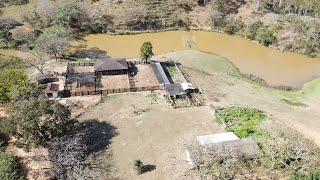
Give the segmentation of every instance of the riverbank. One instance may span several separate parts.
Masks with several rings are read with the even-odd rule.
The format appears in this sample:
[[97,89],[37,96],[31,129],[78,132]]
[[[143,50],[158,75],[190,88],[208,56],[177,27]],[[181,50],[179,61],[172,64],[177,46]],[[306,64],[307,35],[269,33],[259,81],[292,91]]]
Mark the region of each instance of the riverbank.
[[179,64],[181,69],[186,77],[193,85],[202,89],[204,93],[202,99],[206,105],[216,107],[246,106],[264,111],[269,115],[270,119],[293,128],[320,145],[320,115],[318,109],[320,105],[320,78],[314,80],[304,85],[303,89],[299,91],[285,91],[266,87],[251,81],[241,75],[233,65],[225,59],[211,54],[187,50],[189,51],[183,51],[168,53],[154,57],[166,62],[169,59],[173,60]]
[[268,48],[246,40],[242,38],[214,32],[194,31],[182,31],[171,31],[119,36],[103,34],[93,34],[83,37],[83,41],[79,42],[73,43],[74,47],[73,51],[83,51],[98,50],[113,58],[128,58],[139,57],[139,49],[142,43],[149,40],[153,45],[155,54],[161,54],[175,51],[186,50],[195,50],[219,55],[231,61],[239,69],[242,74],[251,74],[265,80],[268,85],[275,86],[290,86],[296,89],[301,89],[303,84],[320,76],[320,58],[309,58],[303,55],[287,52],[283,52],[279,50]]
[[[119,36],[104,34],[93,34],[84,36],[82,41],[72,42],[73,46],[68,53],[70,56],[79,56],[78,58],[85,58],[98,59],[102,57],[121,58],[132,58],[139,57],[140,45],[149,40],[153,45],[155,54],[160,54],[183,50],[195,50],[218,55],[227,59],[233,63],[239,70],[243,74],[248,76],[249,78],[262,84],[287,90],[294,89],[301,89],[304,84],[320,76],[320,58],[309,58],[305,56],[288,52],[284,52],[274,49],[268,48],[246,40],[242,38],[214,32],[196,31],[178,31],[171,31]],[[22,58],[28,57],[28,53],[7,49],[9,50],[0,50],[0,53],[9,56],[16,56]]]

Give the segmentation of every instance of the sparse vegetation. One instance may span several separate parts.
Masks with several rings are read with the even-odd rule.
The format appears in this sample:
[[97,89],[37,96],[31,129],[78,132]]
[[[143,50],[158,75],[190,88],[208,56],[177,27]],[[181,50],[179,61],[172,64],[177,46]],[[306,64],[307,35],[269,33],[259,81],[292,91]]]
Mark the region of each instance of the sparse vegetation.
[[[205,178],[240,179],[251,177],[252,178],[257,178],[278,179],[282,177],[289,177],[292,172],[296,173],[291,176],[299,180],[303,177],[314,177],[311,175],[304,176],[304,172],[312,172],[318,168],[320,162],[319,155],[320,151],[318,147],[307,139],[303,138],[299,133],[283,125],[273,122],[273,124],[269,123],[262,123],[257,129],[261,132],[260,135],[255,134],[250,137],[255,139],[261,149],[261,153],[259,157],[246,159],[242,157],[237,156],[235,152],[226,155],[222,152],[216,151],[209,147],[207,148],[200,146],[189,144],[188,147],[196,164],[197,170]],[[299,172],[294,172],[298,170]]]
[[294,102],[287,99],[281,99],[281,101],[289,105],[294,106],[307,107],[309,106],[305,104],[300,102]]

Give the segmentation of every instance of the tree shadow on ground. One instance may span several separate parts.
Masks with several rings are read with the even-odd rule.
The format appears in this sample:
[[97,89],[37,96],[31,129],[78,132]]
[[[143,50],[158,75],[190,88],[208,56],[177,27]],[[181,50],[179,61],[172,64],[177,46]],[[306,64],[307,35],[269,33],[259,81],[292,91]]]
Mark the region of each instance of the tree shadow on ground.
[[74,131],[77,133],[81,133],[83,138],[82,139],[83,143],[84,143],[89,147],[88,152],[89,154],[97,152],[104,150],[110,146],[112,141],[112,138],[118,135],[119,133],[115,130],[118,129],[114,126],[106,122],[101,122],[95,119],[90,119],[92,120],[87,120],[79,124],[79,127]]
[[[83,122],[79,122],[72,131],[68,134],[51,142],[48,149],[49,156],[54,174],[57,179],[97,179],[97,177],[112,177],[111,172],[113,171],[112,154],[107,153],[113,138],[118,134],[116,127],[106,122],[102,122],[95,119],[91,119]],[[116,179],[114,178],[106,178],[109,179]]]
[[130,66],[128,70],[130,75],[131,74],[133,73],[135,76],[139,71],[136,65],[130,62]]
[[145,172],[150,172],[156,169],[156,165],[153,165],[149,164],[144,166]]
[[71,56],[78,58],[89,58],[93,59],[102,58],[108,57],[107,54],[107,52],[98,48],[92,48],[90,49],[77,49]]

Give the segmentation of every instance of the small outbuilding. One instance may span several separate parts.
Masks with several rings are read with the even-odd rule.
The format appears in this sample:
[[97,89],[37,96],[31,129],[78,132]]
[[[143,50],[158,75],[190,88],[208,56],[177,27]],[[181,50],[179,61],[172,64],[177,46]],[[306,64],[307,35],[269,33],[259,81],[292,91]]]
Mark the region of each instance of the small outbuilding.
[[181,85],[184,91],[188,94],[192,93],[196,90],[195,89],[191,83],[181,83]]
[[48,82],[46,89],[45,88],[45,93],[48,98],[58,98],[59,94],[59,84],[49,83]]
[[172,98],[186,98],[187,96],[186,92],[183,89],[181,85],[182,84],[166,84],[165,87],[165,89],[169,97],[170,96]]
[[128,74],[128,64],[126,60],[127,59],[104,59],[106,60],[101,60],[96,62],[94,65],[94,71],[96,75],[117,75]]
[[[196,150],[186,150],[186,157],[187,161],[193,169],[199,162],[196,162],[200,160],[200,163],[204,159],[212,156],[219,157],[221,161],[226,161],[233,158],[233,157],[237,157],[245,159],[254,159],[260,157],[261,153],[260,149],[256,142],[251,138],[247,138],[241,139],[232,132],[225,133],[215,134],[203,136],[198,136],[197,139],[199,145]],[[193,154],[196,153],[197,155]]]
[[58,81],[58,78],[57,78],[50,74],[46,74],[44,75],[38,75],[36,76],[36,80],[38,84],[44,84],[42,85],[49,83],[55,82]]

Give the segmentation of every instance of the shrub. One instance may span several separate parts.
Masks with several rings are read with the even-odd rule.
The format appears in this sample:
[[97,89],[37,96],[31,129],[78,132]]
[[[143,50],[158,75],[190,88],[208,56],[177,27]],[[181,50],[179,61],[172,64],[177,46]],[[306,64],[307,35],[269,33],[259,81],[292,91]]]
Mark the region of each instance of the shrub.
[[276,38],[274,34],[274,31],[271,30],[267,28],[263,28],[261,29],[257,32],[256,39],[257,41],[258,39],[259,43],[264,44],[262,45],[269,46],[271,44],[273,44],[276,40]]
[[28,80],[26,75],[23,71],[14,69],[5,69],[0,72],[0,79],[2,79],[0,83],[0,103],[7,103],[14,99],[15,98],[15,94],[19,88],[20,91],[21,90],[25,89],[27,86]]
[[0,179],[5,180],[20,180],[25,179],[23,175],[20,167],[14,155],[8,153],[2,152],[0,152]]
[[310,140],[304,137],[298,132],[294,130],[279,123],[274,122],[270,123],[264,123],[257,129],[264,135],[254,138],[259,145],[264,155],[261,158],[261,164],[265,169],[287,171],[291,172],[294,170],[298,170],[303,172],[312,171],[316,168],[320,166],[320,156],[319,158],[320,151],[318,147]]
[[248,39],[253,40],[254,40],[257,34],[258,29],[261,28],[262,24],[263,26],[262,22],[259,21],[245,28],[244,29],[242,32],[242,36],[243,36]]
[[226,130],[230,132],[234,132],[237,136],[241,138],[245,138],[259,133],[257,130],[257,126],[259,125],[261,121],[265,120],[267,116],[260,111],[253,109],[242,107],[230,107],[232,108],[228,108],[221,113],[217,116],[217,121],[220,123],[224,123],[226,126]]
[[134,168],[138,175],[139,175],[145,172],[145,169],[143,164],[141,160],[135,160],[134,163]]
[[[70,110],[58,102],[54,101],[51,101],[46,98],[41,96],[35,97],[29,95],[27,99],[20,98],[19,101],[13,102],[10,108],[10,116],[3,121],[2,126],[3,132],[11,136],[15,137],[16,141],[14,142],[27,150],[33,147],[45,146],[52,140],[57,137],[61,137],[70,131],[74,126],[75,122],[71,119],[71,115]],[[30,111],[31,108],[37,111]]]
[[290,177],[290,180],[319,180],[320,178],[320,170],[318,170],[313,172],[312,172],[308,174],[303,174],[296,171],[294,171]]

